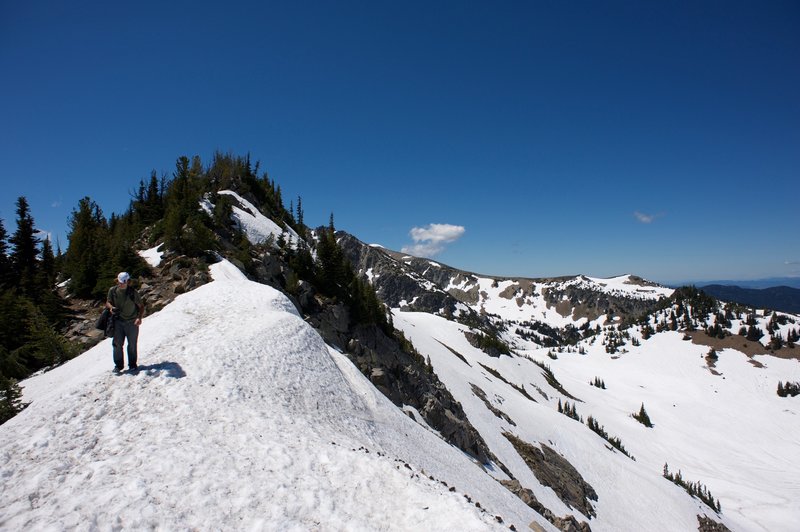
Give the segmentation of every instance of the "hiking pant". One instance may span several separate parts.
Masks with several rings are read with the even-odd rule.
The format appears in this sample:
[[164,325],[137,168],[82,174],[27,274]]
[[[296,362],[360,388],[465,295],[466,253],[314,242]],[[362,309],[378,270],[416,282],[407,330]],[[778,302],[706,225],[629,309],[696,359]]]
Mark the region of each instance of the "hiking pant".
[[126,338],[128,343],[127,345],[128,367],[135,367],[137,364],[137,346],[139,327],[135,325],[135,320],[122,320],[118,318],[115,321],[113,343],[113,357],[116,368],[124,368],[123,345]]

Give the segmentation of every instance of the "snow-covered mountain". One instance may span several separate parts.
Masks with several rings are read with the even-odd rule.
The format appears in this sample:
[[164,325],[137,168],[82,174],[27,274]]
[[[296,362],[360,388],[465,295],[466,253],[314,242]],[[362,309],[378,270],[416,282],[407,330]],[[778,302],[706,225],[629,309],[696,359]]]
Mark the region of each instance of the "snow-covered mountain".
[[116,376],[110,373],[110,339],[61,367],[25,381],[24,388],[28,408],[0,428],[2,504],[0,530],[121,529],[324,530],[459,530],[524,529],[534,520],[545,521],[497,482],[492,481],[479,465],[392,405],[339,353],[324,344],[319,335],[297,313],[291,302],[276,290],[247,280],[234,266],[224,262],[211,267],[215,281],[180,297],[141,325],[139,373]]
[[[341,302],[320,299],[281,257],[306,245],[297,233],[265,216],[251,198],[224,190],[216,195],[231,200],[231,222],[252,244],[250,268],[223,261],[211,267],[214,281],[180,296],[142,324],[139,374],[112,376],[108,340],[72,361],[23,383],[28,408],[0,428],[2,505],[0,529],[52,529],[457,530],[525,529],[578,531],[793,530],[800,519],[800,442],[800,397],[778,397],[778,382],[800,382],[800,350],[790,342],[800,328],[798,316],[722,304],[695,291],[662,287],[630,274],[610,279],[575,276],[551,279],[510,279],[480,275],[363,243],[345,232],[336,234],[343,252],[389,307],[393,325],[416,347],[416,360],[380,332],[352,325]],[[164,249],[143,253],[155,268]],[[208,195],[200,206],[211,214],[215,207]],[[241,269],[277,289],[244,278]],[[633,418],[646,412],[652,427]]]
[[[800,328],[798,316],[725,306],[697,295],[680,293],[628,275],[615,278],[505,279],[463,272],[435,262],[361,244],[353,236],[340,236],[353,261],[393,306],[394,323],[427,358],[506,470],[556,515],[573,515],[596,530],[688,530],[698,528],[697,515],[706,516],[735,530],[791,530],[800,520],[800,465],[795,458],[800,450],[800,402],[776,395],[778,382],[800,380],[800,348],[773,349],[775,338],[789,339]],[[540,448],[548,447],[567,460],[594,491],[577,504],[569,489],[558,486],[522,456],[519,440]],[[672,474],[680,470],[683,481],[699,483],[722,508],[720,514],[664,477],[666,465]],[[508,356],[474,342],[475,335],[492,329],[510,349]],[[648,429],[631,416],[644,407],[654,425]],[[751,325],[764,336],[748,339],[743,330]],[[587,425],[590,417],[602,428],[593,431]]]

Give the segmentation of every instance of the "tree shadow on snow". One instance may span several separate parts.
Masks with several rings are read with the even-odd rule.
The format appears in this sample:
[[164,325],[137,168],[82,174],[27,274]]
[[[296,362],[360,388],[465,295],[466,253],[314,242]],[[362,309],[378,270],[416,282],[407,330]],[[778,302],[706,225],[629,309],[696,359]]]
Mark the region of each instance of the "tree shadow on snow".
[[163,374],[167,377],[179,379],[187,376],[186,373],[177,362],[161,362],[161,363],[149,365],[142,365],[138,366],[138,373],[143,373],[154,377]]

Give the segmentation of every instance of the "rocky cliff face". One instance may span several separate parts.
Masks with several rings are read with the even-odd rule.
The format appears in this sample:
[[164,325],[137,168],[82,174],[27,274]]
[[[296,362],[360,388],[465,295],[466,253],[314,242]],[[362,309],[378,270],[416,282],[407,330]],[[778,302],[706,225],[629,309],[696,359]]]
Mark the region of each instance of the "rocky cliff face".
[[407,262],[400,259],[397,255],[383,248],[366,245],[351,234],[339,231],[337,235],[337,240],[356,271],[370,280],[382,301],[391,308],[402,308],[407,310],[433,313],[448,312],[455,312],[460,300],[440,287],[447,285],[446,281],[456,274],[455,269],[440,276],[429,276],[427,271],[416,262],[422,259],[412,258]]

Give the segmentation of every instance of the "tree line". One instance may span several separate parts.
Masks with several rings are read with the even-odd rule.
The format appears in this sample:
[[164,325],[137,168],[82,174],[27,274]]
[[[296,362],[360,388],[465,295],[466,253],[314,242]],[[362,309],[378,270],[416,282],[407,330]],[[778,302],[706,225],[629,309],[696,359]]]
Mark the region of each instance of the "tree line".
[[19,197],[16,203],[16,230],[9,236],[2,219],[0,219],[0,423],[4,422],[23,408],[18,381],[43,368],[61,363],[75,356],[78,349],[57,332],[66,322],[68,315],[66,304],[56,289],[57,273],[63,258],[59,249],[57,257],[49,239],[40,237],[35,228],[35,224],[26,197]]
[[[393,328],[372,286],[357,275],[337,241],[332,215],[328,226],[312,232],[305,226],[301,197],[287,209],[284,205],[281,188],[247,156],[239,156],[217,152],[206,167],[199,157],[178,156],[171,178],[154,172],[140,181],[125,212],[106,217],[101,208],[89,195],[81,199],[68,218],[68,250],[54,254],[50,240],[38,237],[26,198],[17,201],[17,230],[9,238],[0,219],[0,368],[0,423],[22,409],[18,381],[45,367],[64,362],[77,354],[78,348],[68,342],[59,332],[69,320],[66,302],[55,287],[58,280],[65,280],[64,288],[70,297],[102,301],[119,271],[127,271],[135,278],[151,275],[150,268],[137,252],[161,241],[170,252],[191,257],[205,257],[211,252],[223,251],[220,235],[235,245],[235,257],[250,267],[254,250],[232,218],[232,200],[230,196],[217,194],[220,190],[233,189],[243,196],[253,198],[265,215],[286,229],[291,228],[302,240],[295,245],[281,237],[270,252],[279,252],[290,268],[290,281],[284,289],[296,293],[300,281],[308,281],[320,294],[345,304],[355,323],[376,324],[391,335]],[[205,199],[214,207],[210,212],[199,207]]]

